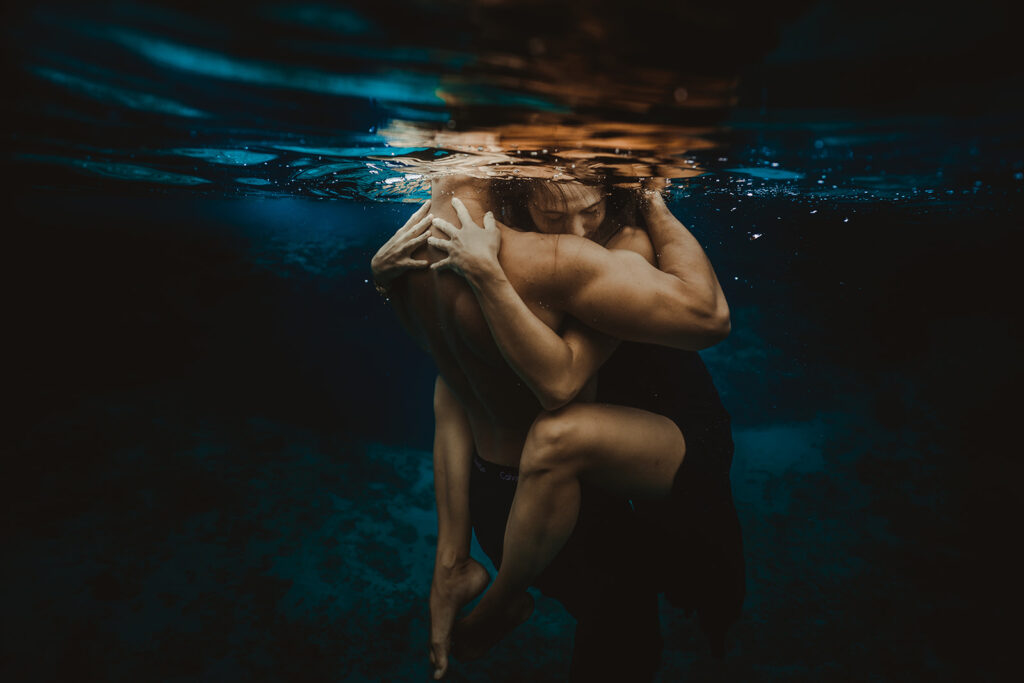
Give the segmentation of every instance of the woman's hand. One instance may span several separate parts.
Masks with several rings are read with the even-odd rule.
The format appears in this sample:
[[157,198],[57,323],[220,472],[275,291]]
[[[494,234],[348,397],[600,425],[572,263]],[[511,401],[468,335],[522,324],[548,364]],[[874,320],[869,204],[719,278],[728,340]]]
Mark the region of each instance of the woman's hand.
[[482,227],[475,223],[463,203],[457,198],[453,198],[452,203],[461,224],[461,228],[443,219],[435,218],[432,223],[449,237],[446,239],[432,237],[428,238],[428,244],[445,252],[447,257],[431,265],[432,269],[450,269],[465,277],[472,283],[480,279],[503,273],[498,259],[501,243],[501,232],[491,211],[485,214]]
[[427,213],[431,200],[427,200],[408,220],[377,252],[371,261],[374,281],[380,291],[384,292],[393,280],[407,270],[417,268],[426,268],[430,261],[411,259],[411,253],[426,241],[429,236],[428,230],[434,215]]

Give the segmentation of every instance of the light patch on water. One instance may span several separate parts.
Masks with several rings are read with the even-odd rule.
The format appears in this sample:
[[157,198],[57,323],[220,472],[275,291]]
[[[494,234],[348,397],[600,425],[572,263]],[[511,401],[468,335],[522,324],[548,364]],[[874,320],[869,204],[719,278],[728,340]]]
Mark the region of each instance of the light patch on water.
[[317,178],[330,174],[355,171],[363,169],[363,164],[356,162],[340,162],[342,163],[325,164],[304,170],[296,175],[294,179],[301,180]]
[[21,154],[14,157],[18,160],[68,166],[80,169],[96,175],[123,180],[132,180],[183,186],[192,186],[211,182],[204,178],[171,172],[140,165],[98,160],[85,160],[46,155]]
[[246,150],[207,148],[179,148],[171,151],[185,156],[201,159],[208,162],[224,165],[233,165],[240,166],[263,163],[278,158],[274,154],[251,152]]
[[203,184],[210,182],[204,178],[169,172],[135,164],[129,164],[114,162],[71,160],[72,165],[102,176],[126,180],[134,180],[187,186]]
[[419,147],[348,147],[344,148],[336,147],[313,147],[286,145],[271,145],[274,149],[321,156],[348,158],[361,158],[371,156],[407,155],[423,151],[427,148]]
[[112,31],[111,35],[116,41],[158,64],[206,76],[272,87],[282,87],[340,96],[366,98],[434,106],[445,105],[444,100],[435,92],[440,86],[440,80],[434,76],[406,73],[393,73],[380,76],[357,74],[339,74],[321,70],[238,59],[215,52],[152,38],[128,31]]
[[768,180],[795,180],[805,178],[804,174],[775,168],[751,167],[737,167],[724,170],[735,173],[740,173]]
[[255,186],[264,186],[271,185],[272,181],[262,178],[246,177],[235,178],[235,181],[241,184]]
[[824,144],[830,146],[852,146],[892,142],[903,140],[906,136],[902,133],[896,132],[894,133],[879,133],[857,134],[838,136],[826,136],[821,139]]
[[199,118],[208,117],[206,113],[176,101],[148,93],[119,88],[111,85],[103,84],[44,67],[37,67],[32,69],[34,73],[52,82],[101,101],[121,105],[132,109],[185,117]]

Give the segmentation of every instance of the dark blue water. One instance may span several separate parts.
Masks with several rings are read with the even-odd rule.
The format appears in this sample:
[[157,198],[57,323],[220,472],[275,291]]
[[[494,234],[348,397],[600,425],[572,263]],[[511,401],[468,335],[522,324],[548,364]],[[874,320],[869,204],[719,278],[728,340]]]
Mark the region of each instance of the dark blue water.
[[[714,662],[693,620],[663,605],[666,648],[660,680],[998,680],[1010,677],[1017,577],[1009,558],[1020,468],[1012,432],[1021,384],[1019,292],[1024,157],[1019,74],[1008,65],[1007,23],[985,3],[962,16],[913,6],[878,20],[879,7],[807,2],[736,16],[692,7],[693,34],[660,2],[631,8],[663,20],[643,23],[614,3],[598,3],[582,24],[576,5],[462,11],[462,5],[253,5],[243,11],[111,4],[94,11],[57,3],[9,10],[8,30],[10,207],[5,232],[10,439],[5,447],[4,669],[8,680],[417,680],[426,678],[427,596],[436,537],[430,460],[432,368],[367,282],[369,257],[428,193],[431,175],[453,171],[532,176],[585,158],[626,184],[645,174],[671,176],[670,207],[704,244],[732,307],[733,333],[703,356],[734,419],[737,450],[731,476],[747,543],[748,599],[725,663]],[[573,625],[558,603],[541,598],[536,615],[482,662],[456,664],[452,680],[565,680]],[[634,20],[648,31],[693,41],[686,56],[666,41],[640,40]]]

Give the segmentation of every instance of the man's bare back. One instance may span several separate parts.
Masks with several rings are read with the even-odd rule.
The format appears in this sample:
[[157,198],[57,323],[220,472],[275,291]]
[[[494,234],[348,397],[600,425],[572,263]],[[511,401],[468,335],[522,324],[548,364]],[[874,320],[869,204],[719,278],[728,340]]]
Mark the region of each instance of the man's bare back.
[[[493,337],[473,292],[465,279],[451,272],[426,269],[409,272],[396,286],[393,296],[403,318],[413,334],[431,353],[442,376],[468,414],[479,455],[492,462],[513,466],[518,463],[527,432],[541,409],[537,399],[505,361]],[[555,253],[557,236],[506,230],[503,234],[500,262],[512,285],[537,317],[554,329],[560,324],[564,314],[541,305],[546,295],[552,292],[551,284],[542,277]],[[487,181],[462,178],[456,181],[435,181],[432,190],[432,212],[435,216],[456,222],[456,214],[449,201],[456,193],[478,223],[491,205]],[[446,256],[439,249],[423,246],[413,257],[435,263]],[[435,237],[444,235],[433,227]]]

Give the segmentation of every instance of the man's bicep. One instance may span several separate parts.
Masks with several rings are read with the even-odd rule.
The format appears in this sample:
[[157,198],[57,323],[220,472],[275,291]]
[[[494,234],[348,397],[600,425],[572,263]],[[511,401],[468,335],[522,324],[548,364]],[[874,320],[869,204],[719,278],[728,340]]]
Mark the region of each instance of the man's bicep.
[[585,324],[618,339],[683,347],[679,342],[679,334],[687,332],[685,306],[680,296],[680,280],[657,270],[636,252],[616,250],[609,251],[595,245],[596,251],[581,248],[570,268],[564,269],[562,309]]
[[572,270],[576,274],[575,281],[565,282],[565,311],[587,324],[591,324],[608,319],[620,319],[626,316],[639,321],[643,313],[654,304],[658,290],[662,285],[658,280],[661,273],[636,252],[621,250],[610,251],[597,247],[598,251],[581,254]]

